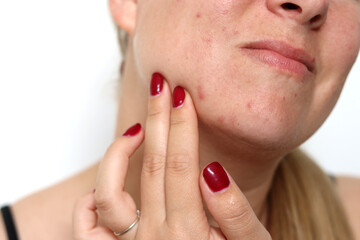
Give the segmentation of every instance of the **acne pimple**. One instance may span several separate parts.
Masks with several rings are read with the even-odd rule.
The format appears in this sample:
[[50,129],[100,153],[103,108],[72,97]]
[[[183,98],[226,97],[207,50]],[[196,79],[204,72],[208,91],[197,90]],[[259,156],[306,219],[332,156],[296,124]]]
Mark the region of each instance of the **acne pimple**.
[[224,116],[220,116],[219,118],[218,116],[218,121],[221,125],[222,124],[225,122],[225,117]]
[[204,100],[205,96],[205,94],[202,86],[200,84],[198,87],[197,85],[197,90],[198,96],[200,100]]
[[284,102],[286,99],[286,97],[284,95],[282,99]]
[[201,18],[201,14],[202,13],[198,12],[197,11],[196,18]]
[[252,104],[253,106],[252,102],[248,102],[247,105],[247,107],[250,111],[252,108]]
[[212,41],[213,41],[211,37],[204,36],[203,35],[202,40],[206,45],[209,49],[210,48],[212,47]]

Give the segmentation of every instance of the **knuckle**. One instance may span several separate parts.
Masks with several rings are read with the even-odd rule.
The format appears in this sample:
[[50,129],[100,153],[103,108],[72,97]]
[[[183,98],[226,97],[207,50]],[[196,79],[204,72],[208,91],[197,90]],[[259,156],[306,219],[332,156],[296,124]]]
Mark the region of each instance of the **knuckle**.
[[255,219],[253,214],[250,210],[250,206],[248,204],[244,203],[235,202],[228,205],[228,208],[225,209],[223,219],[225,228],[228,230],[233,231],[239,231],[240,228],[243,231],[251,231],[251,227],[255,225]]
[[190,156],[186,154],[172,154],[167,157],[166,166],[167,170],[171,173],[176,174],[182,174],[187,173],[190,167]]
[[95,204],[97,209],[101,212],[110,212],[113,208],[114,205],[112,199],[114,198],[110,196],[112,195],[107,193],[99,194],[98,191],[99,193],[98,189],[97,192],[95,194]]
[[165,155],[160,154],[148,153],[146,154],[144,154],[143,165],[143,170],[144,174],[151,175],[156,175],[160,173],[161,173],[165,166],[165,159],[166,159]]
[[177,118],[171,118],[171,123],[170,121],[171,126],[184,125],[188,124],[187,123],[185,119],[176,117]]
[[148,111],[148,118],[157,118],[157,117],[162,115],[163,114],[163,110],[161,108],[151,105],[153,106],[149,106]]

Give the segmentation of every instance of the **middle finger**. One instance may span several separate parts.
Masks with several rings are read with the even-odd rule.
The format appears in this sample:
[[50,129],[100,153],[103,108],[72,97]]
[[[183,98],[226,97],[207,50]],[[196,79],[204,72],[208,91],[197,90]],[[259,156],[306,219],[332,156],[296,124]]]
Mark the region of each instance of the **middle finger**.
[[181,87],[175,87],[173,94],[173,107],[171,111],[170,131],[169,136],[167,155],[165,178],[166,210],[167,219],[170,224],[177,224],[181,222],[189,224],[194,224],[188,218],[200,220],[202,217],[206,219],[203,207],[201,195],[198,182],[199,176],[199,148],[198,125],[196,112],[190,95]]

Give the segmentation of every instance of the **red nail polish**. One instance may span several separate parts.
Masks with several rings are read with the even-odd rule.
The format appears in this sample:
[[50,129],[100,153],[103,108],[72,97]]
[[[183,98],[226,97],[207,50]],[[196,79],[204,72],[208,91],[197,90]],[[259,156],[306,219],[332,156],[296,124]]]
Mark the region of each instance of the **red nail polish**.
[[163,88],[164,78],[160,73],[154,73],[152,76],[150,87],[150,94],[153,96],[159,95],[161,92]]
[[226,188],[230,185],[230,181],[225,171],[221,165],[217,162],[213,162],[206,167],[203,172],[203,176],[210,189],[214,192],[217,192],[222,190]]
[[140,132],[141,128],[141,124],[138,123],[128,129],[123,135],[124,136],[134,136],[138,134]]
[[184,88],[180,87],[182,86],[178,86],[174,89],[173,94],[173,107],[176,108],[182,106],[184,102],[185,98],[185,93]]

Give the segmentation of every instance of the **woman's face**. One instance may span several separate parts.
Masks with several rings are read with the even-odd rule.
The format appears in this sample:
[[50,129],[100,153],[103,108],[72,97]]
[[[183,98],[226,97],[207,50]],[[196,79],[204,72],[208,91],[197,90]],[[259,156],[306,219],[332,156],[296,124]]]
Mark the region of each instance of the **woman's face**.
[[133,46],[136,68],[141,79],[147,85],[153,72],[162,72],[173,89],[177,84],[185,87],[193,97],[200,121],[207,127],[251,144],[268,149],[292,148],[300,144],[317,130],[331,111],[338,98],[348,73],[358,54],[360,42],[360,1],[354,0],[227,0],[138,0],[137,20]]

